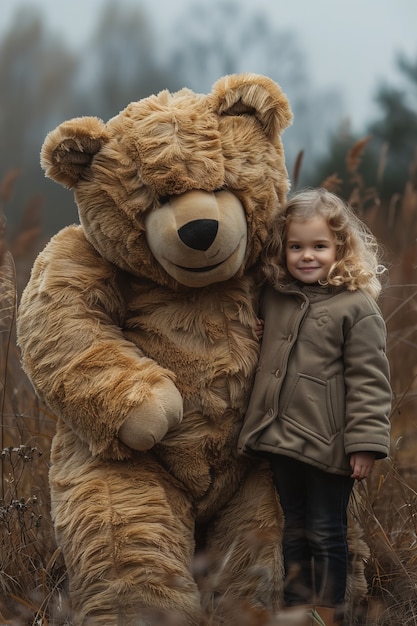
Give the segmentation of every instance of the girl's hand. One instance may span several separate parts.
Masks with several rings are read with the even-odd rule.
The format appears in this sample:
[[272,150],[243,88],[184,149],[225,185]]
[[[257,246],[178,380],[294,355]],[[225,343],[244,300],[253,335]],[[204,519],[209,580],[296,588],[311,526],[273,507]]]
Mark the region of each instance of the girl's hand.
[[262,339],[263,335],[264,326],[264,322],[262,319],[258,318],[257,317],[257,322],[255,328],[255,334],[259,341]]
[[352,471],[351,477],[356,480],[360,481],[367,477],[370,473],[372,469],[375,462],[375,454],[371,452],[359,452],[353,453],[350,457],[350,464]]

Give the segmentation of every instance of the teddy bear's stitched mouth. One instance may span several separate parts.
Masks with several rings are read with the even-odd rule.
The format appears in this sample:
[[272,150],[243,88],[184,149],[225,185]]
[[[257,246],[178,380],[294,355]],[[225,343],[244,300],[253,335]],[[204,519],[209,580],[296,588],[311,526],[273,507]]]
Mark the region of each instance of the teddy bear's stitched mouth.
[[214,265],[194,268],[181,266],[179,265],[174,265],[178,268],[187,271],[197,273],[208,271],[215,269],[220,266],[223,262],[223,261]]

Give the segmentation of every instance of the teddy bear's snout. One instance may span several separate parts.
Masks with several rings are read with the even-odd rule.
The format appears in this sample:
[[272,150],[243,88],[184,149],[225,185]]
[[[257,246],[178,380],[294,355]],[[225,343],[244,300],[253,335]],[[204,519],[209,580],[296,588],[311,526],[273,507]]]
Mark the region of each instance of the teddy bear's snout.
[[178,234],[182,242],[194,250],[207,251],[215,240],[218,231],[219,225],[218,221],[213,219],[197,219],[186,223],[178,230]]

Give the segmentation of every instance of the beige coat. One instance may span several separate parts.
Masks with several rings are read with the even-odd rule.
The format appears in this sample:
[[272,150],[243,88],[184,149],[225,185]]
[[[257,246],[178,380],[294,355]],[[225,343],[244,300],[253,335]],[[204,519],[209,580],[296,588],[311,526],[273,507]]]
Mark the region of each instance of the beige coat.
[[336,474],[350,474],[349,454],[360,451],[373,451],[379,459],[388,455],[390,440],[390,426],[391,390],[389,382],[389,367],[385,351],[386,334],[384,322],[377,304],[363,292],[313,286],[300,287],[294,284],[265,288],[262,307],[265,326],[260,359],[253,390],[238,444],[241,452],[249,451],[278,453],[295,458]]

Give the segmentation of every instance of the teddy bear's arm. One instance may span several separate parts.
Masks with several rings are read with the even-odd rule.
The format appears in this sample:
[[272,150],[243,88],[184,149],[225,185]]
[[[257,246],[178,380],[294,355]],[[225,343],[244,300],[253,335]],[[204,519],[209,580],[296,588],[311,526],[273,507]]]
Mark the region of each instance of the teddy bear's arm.
[[18,339],[22,352],[23,365],[38,394],[54,412],[88,444],[93,454],[106,454],[117,458],[126,454],[126,446],[137,449],[147,449],[163,438],[167,431],[182,419],[182,399],[174,383],[174,375],[141,353],[138,347],[124,337],[121,326],[124,313],[124,302],[117,288],[115,267],[99,256],[86,240],[80,228],[70,227],[54,237],[35,262],[30,281],[23,293],[18,316]]

